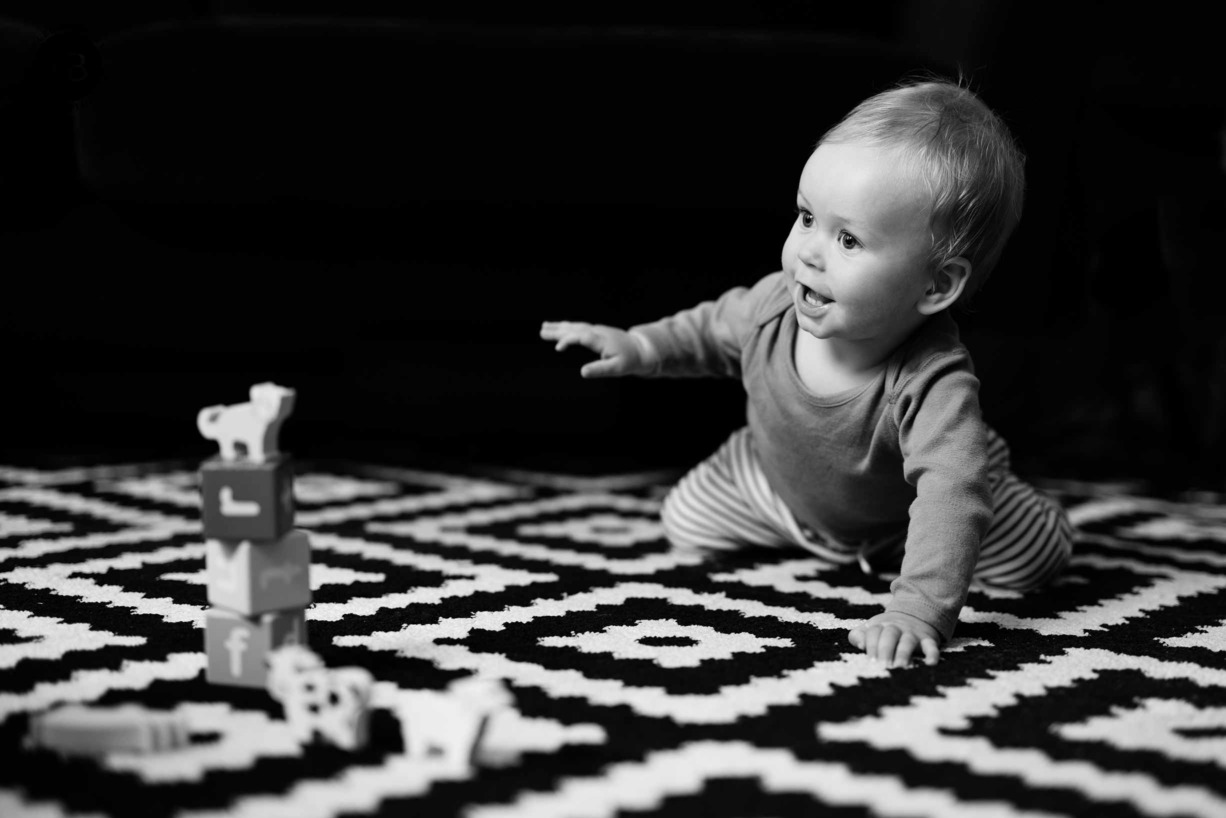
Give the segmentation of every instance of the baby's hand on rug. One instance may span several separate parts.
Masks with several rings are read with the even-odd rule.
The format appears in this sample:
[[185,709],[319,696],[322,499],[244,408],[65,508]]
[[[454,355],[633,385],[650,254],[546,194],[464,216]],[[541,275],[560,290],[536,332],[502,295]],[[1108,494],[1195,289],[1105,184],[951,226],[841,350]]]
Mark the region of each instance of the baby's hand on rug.
[[934,665],[938,662],[940,635],[934,628],[916,617],[900,612],[884,612],[875,616],[866,623],[849,631],[848,638],[852,645],[865,651],[868,656],[886,663],[890,667],[907,667],[917,647],[921,649],[926,664]]
[[556,349],[560,351],[572,346],[582,346],[600,355],[600,360],[587,363],[581,369],[582,377],[606,377],[638,374],[650,368],[647,351],[629,332],[618,328],[579,322],[543,322],[540,334],[542,339],[556,341]]

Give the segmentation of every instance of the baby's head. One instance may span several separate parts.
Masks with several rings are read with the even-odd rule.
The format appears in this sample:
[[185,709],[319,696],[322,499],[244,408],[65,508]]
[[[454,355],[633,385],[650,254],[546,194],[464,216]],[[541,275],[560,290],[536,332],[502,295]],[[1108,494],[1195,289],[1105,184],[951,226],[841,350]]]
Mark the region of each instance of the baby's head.
[[928,226],[933,237],[928,269],[939,270],[950,260],[961,256],[970,263],[971,272],[960,297],[963,301],[981,286],[995,266],[1022,213],[1024,182],[1024,158],[1003,121],[970,90],[947,80],[909,82],[871,97],[860,103],[822,137],[818,144],[855,144],[896,150],[902,160],[927,187],[933,204]]

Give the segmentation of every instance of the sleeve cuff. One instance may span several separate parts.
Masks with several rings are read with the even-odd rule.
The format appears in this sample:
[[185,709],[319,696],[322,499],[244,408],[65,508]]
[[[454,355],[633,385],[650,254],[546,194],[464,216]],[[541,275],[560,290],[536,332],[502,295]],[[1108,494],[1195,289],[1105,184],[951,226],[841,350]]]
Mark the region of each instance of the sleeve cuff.
[[655,374],[660,368],[660,356],[655,346],[648,336],[638,329],[634,328],[629,331],[630,337],[635,341],[639,348],[641,357],[645,366],[646,374]]
[[951,639],[958,621],[957,616],[939,610],[921,602],[913,601],[892,601],[886,607],[886,612],[897,612],[906,614],[921,620],[935,629],[941,637],[941,646],[945,645]]

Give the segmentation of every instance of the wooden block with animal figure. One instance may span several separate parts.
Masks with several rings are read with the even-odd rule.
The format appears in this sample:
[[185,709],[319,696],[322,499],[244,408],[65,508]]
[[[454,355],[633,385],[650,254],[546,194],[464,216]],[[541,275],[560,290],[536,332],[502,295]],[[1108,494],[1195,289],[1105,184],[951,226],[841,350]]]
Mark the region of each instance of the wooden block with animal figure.
[[210,606],[231,610],[249,616],[271,611],[307,607],[312,601],[310,581],[311,546],[308,532],[295,528],[274,542],[258,543],[247,540],[235,542],[206,539],[206,558],[207,596]]
[[250,617],[229,610],[213,608],[207,612],[205,626],[206,678],[211,683],[258,688],[266,687],[268,680],[268,658],[273,651],[288,645],[305,645],[307,638],[305,609],[277,611]]
[[224,540],[276,541],[293,526],[295,509],[293,491],[294,472],[292,458],[282,454],[261,462],[232,461],[216,458],[205,461],[200,470],[201,512],[203,532],[206,538]]

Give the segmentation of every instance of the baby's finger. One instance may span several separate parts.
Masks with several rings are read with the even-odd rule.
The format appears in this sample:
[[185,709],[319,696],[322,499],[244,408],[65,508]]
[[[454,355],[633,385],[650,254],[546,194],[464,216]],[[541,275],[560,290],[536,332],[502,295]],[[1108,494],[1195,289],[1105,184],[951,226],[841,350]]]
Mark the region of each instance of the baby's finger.
[[929,665],[936,665],[939,659],[939,655],[940,651],[936,641],[929,636],[921,640],[921,646],[925,659],[925,663]]
[[599,348],[598,338],[595,333],[586,327],[574,325],[569,325],[560,331],[555,349],[561,351],[573,346],[580,346],[595,350]]
[[864,650],[865,646],[865,635],[863,626],[859,626],[848,632],[848,639],[850,643],[859,650]]
[[898,627],[891,624],[883,626],[875,657],[888,667],[893,665],[896,648],[902,633]]
[[872,625],[866,628],[865,637],[865,653],[871,658],[875,658],[877,654],[877,648],[881,633],[881,626],[877,625]]
[[617,357],[612,357],[589,362],[582,367],[580,373],[582,377],[586,378],[607,377],[616,375],[620,370],[621,359]]
[[894,654],[894,667],[907,667],[910,663],[915,649],[918,645],[918,640],[912,633],[908,632],[903,634],[899,641]]
[[555,321],[553,322],[543,322],[541,328],[540,333],[542,338],[555,339],[566,334],[572,334],[586,326],[580,322],[562,321]]

